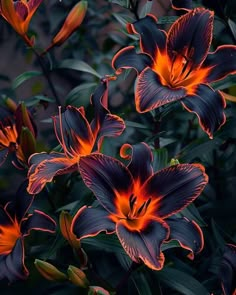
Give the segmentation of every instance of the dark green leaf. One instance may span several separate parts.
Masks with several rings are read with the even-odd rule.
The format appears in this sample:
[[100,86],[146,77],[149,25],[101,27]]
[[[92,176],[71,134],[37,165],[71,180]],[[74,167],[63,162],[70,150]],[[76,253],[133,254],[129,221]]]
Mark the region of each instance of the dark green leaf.
[[158,278],[168,286],[174,290],[180,292],[180,294],[187,295],[208,295],[210,294],[201,283],[191,276],[179,270],[173,268],[167,267],[164,268],[164,269],[158,272]]
[[25,72],[21,74],[14,79],[12,83],[12,88],[15,89],[25,82],[26,81],[34,77],[42,75],[42,72],[38,71],[27,71],[29,72]]
[[103,77],[88,64],[83,61],[82,61],[75,59],[65,59],[67,60],[63,60],[58,66],[59,70],[61,68],[74,70],[76,71],[80,71],[88,73],[93,75],[99,78],[100,79]]

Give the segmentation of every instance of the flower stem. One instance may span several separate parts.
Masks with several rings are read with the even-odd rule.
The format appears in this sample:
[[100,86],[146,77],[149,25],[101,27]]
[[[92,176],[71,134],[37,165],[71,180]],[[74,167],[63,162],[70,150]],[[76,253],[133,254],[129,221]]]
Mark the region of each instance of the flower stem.
[[61,104],[59,97],[51,79],[50,72],[47,68],[45,64],[44,57],[40,55],[39,54],[33,47],[31,47],[33,51],[37,58],[37,60],[40,66],[47,81],[53,95],[55,99],[58,106],[62,105]]

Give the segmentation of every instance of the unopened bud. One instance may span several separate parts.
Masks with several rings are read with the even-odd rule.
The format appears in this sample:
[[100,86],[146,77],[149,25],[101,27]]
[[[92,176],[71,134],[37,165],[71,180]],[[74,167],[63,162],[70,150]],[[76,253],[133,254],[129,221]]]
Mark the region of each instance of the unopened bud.
[[3,97],[4,104],[6,105],[9,110],[13,113],[16,111],[17,107],[17,106],[16,102],[11,99],[12,98],[7,97]]
[[68,15],[60,30],[57,34],[52,40],[52,44],[48,49],[56,45],[61,45],[65,40],[69,38],[72,33],[79,27],[83,20],[85,16],[87,10],[88,2],[82,0],[74,6]]
[[108,291],[101,287],[97,286],[90,286],[89,289],[88,295],[110,295],[110,293]]
[[178,160],[179,159],[175,159],[173,157],[170,162],[170,166],[174,166],[175,165],[180,164]]
[[68,277],[71,282],[75,285],[79,286],[83,288],[88,288],[89,284],[89,282],[84,272],[80,269],[74,266],[70,265],[68,268],[67,273],[68,271]]
[[63,281],[67,280],[67,276],[56,268],[56,267],[49,263],[38,259],[36,259],[34,263],[37,269],[43,277],[47,279],[47,280],[54,281]]

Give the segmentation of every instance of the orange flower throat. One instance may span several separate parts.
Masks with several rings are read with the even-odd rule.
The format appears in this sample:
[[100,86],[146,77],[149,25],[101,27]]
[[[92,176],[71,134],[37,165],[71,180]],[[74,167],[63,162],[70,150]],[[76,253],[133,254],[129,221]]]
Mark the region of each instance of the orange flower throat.
[[5,225],[7,226],[1,225],[0,228],[0,255],[3,254],[5,255],[10,253],[14,247],[17,239],[21,236],[20,227],[17,221],[15,220],[9,225]]

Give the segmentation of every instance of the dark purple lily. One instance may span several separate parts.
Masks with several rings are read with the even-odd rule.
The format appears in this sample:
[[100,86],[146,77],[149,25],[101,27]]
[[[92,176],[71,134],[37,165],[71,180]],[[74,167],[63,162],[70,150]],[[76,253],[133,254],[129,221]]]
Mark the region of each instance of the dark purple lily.
[[29,214],[28,211],[32,204],[34,199],[34,197],[26,192],[25,182],[18,190],[15,197],[11,202],[7,203],[4,207],[0,206],[0,280],[6,278],[11,282],[21,279],[26,279],[29,274],[29,272],[24,263],[25,256],[24,243],[24,238],[30,234],[31,230],[43,231],[51,233],[55,232],[56,224],[54,220],[42,211],[36,210]]
[[[132,147],[126,143],[121,150],[121,157],[130,158],[130,162],[127,167],[119,161],[111,157],[99,153],[80,158],[79,169],[85,183],[92,191],[101,205],[95,208],[84,206],[77,213],[73,219],[71,229],[78,239],[94,236],[104,230],[108,234],[116,233],[124,249],[134,262],[144,262],[148,267],[158,270],[162,268],[164,263],[164,256],[161,250],[161,244],[171,239],[178,240],[181,246],[191,251],[192,255],[200,251],[203,246],[203,236],[200,228],[196,223],[184,218],[177,218],[174,214],[180,211],[199,196],[206,184],[208,179],[203,166],[198,164],[180,164],[166,168],[154,173],[152,166],[152,154],[150,149],[146,144],[142,143]],[[132,149],[132,156],[127,156],[127,149]]]
[[61,114],[61,108],[59,108],[59,115],[54,117],[53,116],[55,134],[64,152],[55,152],[53,151],[49,154],[44,152],[33,154],[28,161],[31,166],[28,173],[29,181],[28,192],[32,194],[37,194],[42,190],[47,182],[51,182],[54,176],[64,174],[78,170],[77,165],[81,156],[89,155],[91,153],[95,151],[99,151],[104,137],[115,137],[120,135],[123,131],[125,127],[124,121],[119,117],[110,113],[107,107],[108,103],[108,79],[104,79],[97,88],[92,96],[91,100],[94,107],[94,118],[90,124],[85,116],[85,111],[83,107],[77,108],[72,106],[68,106],[65,112]]
[[[153,15],[149,15],[140,20],[127,26],[129,33],[139,34],[141,53],[136,53],[135,48],[131,46],[122,49],[114,56],[112,64],[117,73],[120,73],[122,69],[132,68],[136,69],[138,76],[135,94],[135,98],[136,108],[138,112],[143,113],[175,101],[180,101],[185,109],[196,114],[198,118],[201,128],[212,138],[214,132],[220,128],[225,122],[226,118],[224,113],[224,109],[226,105],[225,100],[220,91],[215,91],[209,84],[236,72],[236,46],[230,45],[219,46],[215,52],[209,52],[212,39],[214,12],[203,8],[197,8],[192,10],[186,9],[188,12],[179,18],[170,28],[168,32],[158,29],[157,20]],[[181,8],[186,1],[179,2],[174,0],[174,5],[180,4],[177,8]]]

